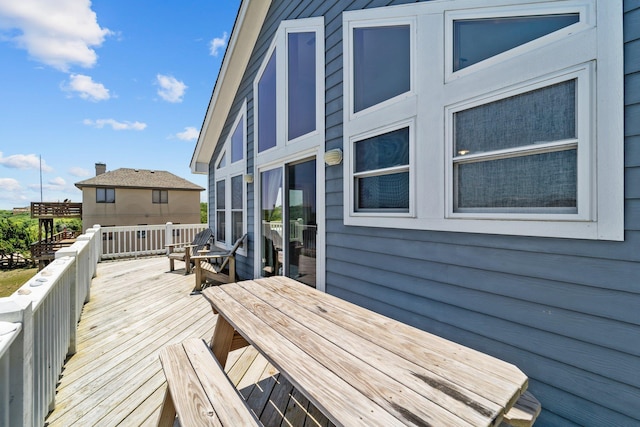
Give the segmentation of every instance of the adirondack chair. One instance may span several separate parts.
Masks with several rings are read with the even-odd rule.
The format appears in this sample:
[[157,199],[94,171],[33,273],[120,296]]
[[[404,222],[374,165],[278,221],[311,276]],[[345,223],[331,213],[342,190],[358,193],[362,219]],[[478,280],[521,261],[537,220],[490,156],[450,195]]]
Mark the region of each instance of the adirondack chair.
[[179,260],[185,262],[185,275],[190,273],[194,262],[192,258],[199,252],[210,247],[213,237],[213,233],[210,228],[206,228],[195,235],[193,240],[190,244],[184,243],[166,245],[167,251],[167,256],[169,259],[170,267],[170,271],[175,271],[175,260]]
[[[205,254],[200,254],[192,257],[195,263],[195,286],[191,294],[194,295],[199,294],[202,290],[204,285],[209,281],[217,283],[228,283],[236,281],[235,262],[235,255],[238,249],[243,246],[247,237],[247,233],[237,240],[229,251],[219,252],[213,252]],[[224,274],[224,270],[228,267],[228,274]],[[218,261],[220,264],[214,264],[210,261]]]

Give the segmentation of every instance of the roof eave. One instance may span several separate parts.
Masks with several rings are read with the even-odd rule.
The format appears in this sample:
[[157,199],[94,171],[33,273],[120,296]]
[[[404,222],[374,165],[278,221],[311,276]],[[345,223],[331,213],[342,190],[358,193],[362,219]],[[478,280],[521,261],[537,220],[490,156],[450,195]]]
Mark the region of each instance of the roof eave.
[[208,174],[208,164],[212,156],[238,89],[257,39],[270,6],[272,0],[262,0],[256,1],[242,0],[234,26],[213,91],[201,130],[189,165],[193,174]]

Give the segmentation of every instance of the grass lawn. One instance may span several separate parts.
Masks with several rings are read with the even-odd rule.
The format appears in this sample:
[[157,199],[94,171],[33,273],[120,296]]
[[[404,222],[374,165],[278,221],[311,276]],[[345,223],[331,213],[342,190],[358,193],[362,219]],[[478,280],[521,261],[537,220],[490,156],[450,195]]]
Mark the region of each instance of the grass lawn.
[[22,269],[6,270],[0,271],[0,297],[6,297],[12,294],[32,277],[37,273],[38,269],[36,268],[20,268]]

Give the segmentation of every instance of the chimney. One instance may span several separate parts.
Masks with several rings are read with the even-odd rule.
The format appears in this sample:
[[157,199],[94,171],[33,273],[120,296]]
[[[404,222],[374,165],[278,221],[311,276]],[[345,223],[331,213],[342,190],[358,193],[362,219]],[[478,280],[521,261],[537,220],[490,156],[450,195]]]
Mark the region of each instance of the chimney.
[[106,172],[106,164],[104,163],[95,163],[96,176],[103,174]]

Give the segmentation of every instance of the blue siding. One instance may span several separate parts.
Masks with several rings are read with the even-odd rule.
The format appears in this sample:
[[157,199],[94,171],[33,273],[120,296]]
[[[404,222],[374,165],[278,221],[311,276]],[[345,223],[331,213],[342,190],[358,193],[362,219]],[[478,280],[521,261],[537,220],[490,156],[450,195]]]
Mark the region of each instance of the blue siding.
[[[640,425],[640,226],[640,0],[624,0],[625,106],[625,242],[618,242],[503,236],[344,226],[343,220],[343,173],[340,167],[326,168],[327,267],[326,286],[328,292],[423,329],[514,363],[530,377],[530,389],[543,404],[543,411],[536,425]],[[260,34],[220,140],[224,141],[241,104],[246,98],[248,106],[248,172],[253,172],[253,81],[281,20],[325,16],[325,47],[326,149],[343,147],[342,11],[409,3],[414,1],[370,0],[332,1],[306,0],[298,2],[274,0]],[[253,249],[254,187],[249,185],[248,213],[250,238],[249,257],[238,259],[241,277],[252,276]],[[210,167],[210,206],[214,205],[214,169]]]

